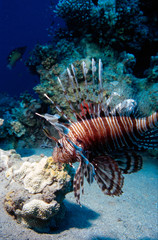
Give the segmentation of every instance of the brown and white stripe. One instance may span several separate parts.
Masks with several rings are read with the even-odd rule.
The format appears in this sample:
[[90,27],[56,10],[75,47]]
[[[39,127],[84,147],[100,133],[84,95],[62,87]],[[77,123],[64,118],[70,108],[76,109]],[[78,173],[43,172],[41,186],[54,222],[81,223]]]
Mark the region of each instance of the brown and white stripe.
[[83,146],[85,146],[85,150],[93,151],[93,149],[100,149],[101,145],[104,150],[107,154],[110,148],[111,151],[121,149],[123,146],[128,148],[135,147],[141,145],[142,148],[144,142],[144,146],[146,149],[146,143],[152,146],[152,142],[149,143],[147,137],[144,140],[145,133],[153,129],[157,126],[158,122],[158,113],[155,113],[149,117],[138,119],[122,116],[114,116],[93,118],[88,120],[85,120],[72,124],[69,129],[70,131],[69,136],[73,142],[77,143],[77,141],[82,142]]

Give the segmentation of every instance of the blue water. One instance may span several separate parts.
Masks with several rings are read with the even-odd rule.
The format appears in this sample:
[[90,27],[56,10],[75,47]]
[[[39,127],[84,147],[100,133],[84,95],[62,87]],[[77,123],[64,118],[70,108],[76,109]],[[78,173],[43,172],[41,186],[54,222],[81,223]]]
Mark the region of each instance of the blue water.
[[[45,44],[52,39],[48,37],[48,33],[47,29],[50,25],[53,19],[49,8],[50,4],[50,0],[39,1],[25,0],[20,1],[18,0],[11,1],[9,0],[1,0],[0,3],[0,80],[0,92],[6,92],[13,96],[17,96],[22,92],[27,90],[33,93],[32,88],[37,84],[38,78],[37,76],[31,75],[24,63],[28,56],[29,56],[29,52],[33,50],[34,46],[38,43]],[[18,61],[15,67],[11,71],[7,67],[7,58],[9,54],[15,47],[27,46],[27,50],[24,55],[22,61]]]

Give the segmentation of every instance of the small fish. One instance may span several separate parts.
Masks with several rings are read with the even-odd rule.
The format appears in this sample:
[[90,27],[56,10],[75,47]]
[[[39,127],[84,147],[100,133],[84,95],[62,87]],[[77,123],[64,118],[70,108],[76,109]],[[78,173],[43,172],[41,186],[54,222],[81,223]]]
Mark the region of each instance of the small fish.
[[23,47],[19,47],[12,50],[9,55],[7,61],[8,59],[8,63],[7,67],[10,69],[12,69],[15,65],[18,60],[21,59],[26,50],[27,47],[25,46]]
[[[55,106],[61,117],[66,119],[68,122],[62,122],[60,116],[56,114],[54,115],[46,114],[42,115],[36,114],[44,118],[57,129],[61,138],[58,140],[50,136],[49,129],[45,130],[47,136],[51,139],[55,140],[57,144],[53,152],[53,159],[58,162],[72,164],[79,161],[79,166],[76,172],[73,183],[74,194],[77,202],[80,204],[80,196],[81,192],[84,193],[84,179],[85,177],[90,185],[95,179],[104,194],[115,196],[122,194],[122,190],[124,179],[123,173],[125,174],[139,171],[142,167],[142,161],[141,152],[147,149],[158,148],[158,112],[153,113],[151,116],[140,118],[142,117],[137,117],[138,111],[136,101],[132,99],[126,99],[121,103],[110,109],[110,103],[115,96],[119,96],[119,93],[113,92],[107,99],[103,96],[102,73],[102,63],[99,59],[98,77],[96,77],[96,66],[93,58],[92,60],[92,89],[93,89],[92,93],[90,92],[87,80],[87,68],[85,62],[83,62],[82,67],[83,77],[85,81],[85,92],[87,99],[83,99],[82,95],[75,72],[75,68],[71,64],[71,70],[67,68],[67,73],[72,86],[73,92],[76,99],[77,108],[74,107],[60,79],[58,79],[66,99],[75,118],[69,118],[63,111],[60,106],[55,103],[45,93],[45,97]],[[95,89],[95,81],[97,78],[98,82],[98,93]],[[92,95],[92,100],[90,100],[90,95]]]
[[96,6],[98,6],[98,0],[92,0],[93,4]]

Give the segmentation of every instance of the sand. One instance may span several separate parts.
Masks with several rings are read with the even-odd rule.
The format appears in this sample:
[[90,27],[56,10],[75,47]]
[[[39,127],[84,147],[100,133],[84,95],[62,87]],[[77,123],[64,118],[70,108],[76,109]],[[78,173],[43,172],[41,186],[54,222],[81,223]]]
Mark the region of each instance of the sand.
[[[129,175],[125,175],[125,180],[123,190],[124,193],[119,197],[110,197],[103,194],[95,182],[90,187],[86,182],[85,187],[85,193],[81,200],[82,207],[76,204],[73,193],[68,194],[64,200],[67,210],[65,219],[58,228],[47,234],[42,234],[26,228],[19,224],[9,215],[5,212],[3,205],[4,196],[7,191],[5,188],[5,180],[2,171],[0,175],[0,240],[53,240],[57,239],[68,240],[128,240],[136,239],[137,240],[154,240],[158,239],[158,211],[157,207],[158,199],[158,161],[157,157],[151,157],[148,155],[144,155],[144,165],[141,171]],[[25,150],[24,154],[29,155],[29,152],[39,154],[42,152],[49,155],[49,150],[41,150]]]

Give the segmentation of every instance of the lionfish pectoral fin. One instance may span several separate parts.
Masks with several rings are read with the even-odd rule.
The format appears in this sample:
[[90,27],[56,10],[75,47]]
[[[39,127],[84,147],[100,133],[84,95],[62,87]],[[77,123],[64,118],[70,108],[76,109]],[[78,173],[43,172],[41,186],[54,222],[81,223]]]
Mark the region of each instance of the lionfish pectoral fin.
[[135,151],[129,151],[127,152],[126,152],[117,156],[114,157],[116,157],[116,161],[119,167],[122,171],[124,174],[128,174],[139,171],[142,167],[143,163],[142,157]]
[[88,183],[91,184],[93,183],[95,174],[95,170],[93,164],[88,161],[84,162],[85,166],[84,167],[84,174],[86,178]]
[[80,199],[80,194],[81,190],[83,195],[84,193],[84,173],[83,162],[81,161],[79,166],[74,177],[73,184],[74,195],[77,203],[81,206]]
[[122,194],[123,178],[121,171],[118,166],[118,165],[111,157],[107,155],[108,156],[99,156],[93,159],[92,164],[94,165],[95,171],[95,179],[97,182],[99,186],[104,193],[105,194],[113,196],[113,195],[120,196],[118,195]]
[[88,183],[91,184],[93,182],[95,174],[94,167],[89,161],[89,160],[82,157],[80,164],[76,172],[73,183],[74,195],[76,199],[77,203],[79,203],[81,206],[80,201],[80,193],[84,194],[84,175],[86,178]]

